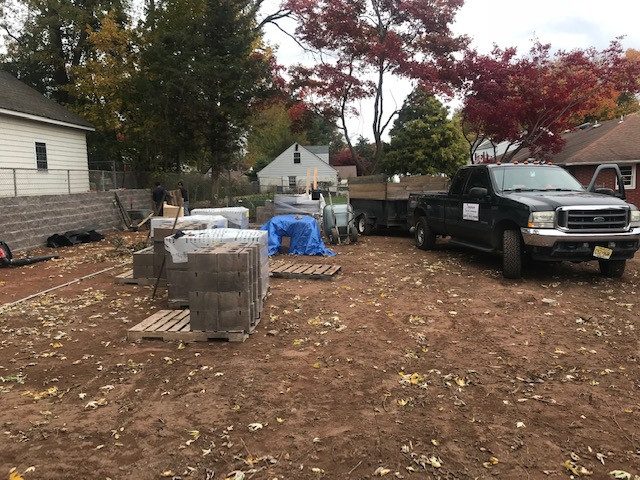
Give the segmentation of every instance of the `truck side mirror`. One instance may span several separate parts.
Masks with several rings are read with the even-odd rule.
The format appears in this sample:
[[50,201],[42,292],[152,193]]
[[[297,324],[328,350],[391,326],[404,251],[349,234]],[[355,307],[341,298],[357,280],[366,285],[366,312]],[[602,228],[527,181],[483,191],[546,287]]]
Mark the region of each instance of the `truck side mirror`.
[[469,196],[476,199],[481,199],[487,196],[488,194],[488,189],[483,187],[474,187],[469,190]]

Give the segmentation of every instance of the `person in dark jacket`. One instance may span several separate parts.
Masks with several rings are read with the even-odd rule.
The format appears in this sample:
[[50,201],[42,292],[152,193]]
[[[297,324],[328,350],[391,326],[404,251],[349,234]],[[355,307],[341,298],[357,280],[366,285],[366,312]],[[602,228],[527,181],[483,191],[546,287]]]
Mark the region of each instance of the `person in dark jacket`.
[[163,216],[163,205],[168,196],[167,191],[162,187],[161,182],[155,182],[155,187],[152,193],[152,199],[155,206],[154,215],[159,216]]
[[188,192],[184,185],[182,181],[179,181],[177,185],[181,193],[181,194],[183,201],[183,208],[184,216],[186,216],[190,215],[189,210],[189,199]]

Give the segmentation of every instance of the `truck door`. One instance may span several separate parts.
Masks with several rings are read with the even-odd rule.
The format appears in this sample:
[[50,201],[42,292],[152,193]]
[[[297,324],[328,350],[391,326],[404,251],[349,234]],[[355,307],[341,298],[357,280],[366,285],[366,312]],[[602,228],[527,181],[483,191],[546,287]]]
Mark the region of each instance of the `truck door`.
[[[485,246],[490,246],[491,238],[492,225],[494,214],[492,207],[492,190],[487,168],[475,168],[472,171],[462,193],[462,205],[460,229],[458,233],[458,237],[469,241],[475,244]],[[470,195],[471,189],[476,187],[486,189],[487,195],[480,197]]]
[[454,177],[448,194],[446,198],[444,207],[446,234],[452,237],[459,237],[458,233],[462,230],[462,194],[466,183],[472,170],[471,168],[461,168]]

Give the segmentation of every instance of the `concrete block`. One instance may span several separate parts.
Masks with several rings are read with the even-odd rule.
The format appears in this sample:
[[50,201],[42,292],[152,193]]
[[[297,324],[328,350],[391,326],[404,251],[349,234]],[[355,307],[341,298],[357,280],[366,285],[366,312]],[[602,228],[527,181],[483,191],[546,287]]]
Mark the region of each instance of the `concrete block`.
[[209,292],[191,291],[188,293],[189,307],[191,311],[208,311],[217,313],[219,309],[218,298],[219,298],[217,292]]
[[250,292],[250,284],[248,272],[222,272],[218,274],[218,292]]
[[247,310],[235,310],[218,311],[218,327],[219,331],[242,331],[249,332],[251,329],[251,323],[250,312]]
[[190,310],[190,329],[193,331],[218,331],[218,316],[217,311],[196,311]]

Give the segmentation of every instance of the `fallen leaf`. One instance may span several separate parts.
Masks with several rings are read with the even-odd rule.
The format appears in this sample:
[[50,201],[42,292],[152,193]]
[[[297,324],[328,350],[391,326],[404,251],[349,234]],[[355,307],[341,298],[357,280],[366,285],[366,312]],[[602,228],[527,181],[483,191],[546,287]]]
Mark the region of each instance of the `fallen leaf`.
[[374,472],[374,475],[377,476],[384,476],[390,473],[391,471],[390,469],[382,467],[378,467]]
[[252,423],[248,425],[249,430],[253,432],[259,430],[263,428],[263,425],[260,423]]

